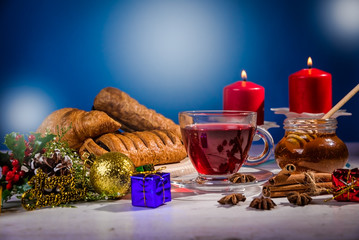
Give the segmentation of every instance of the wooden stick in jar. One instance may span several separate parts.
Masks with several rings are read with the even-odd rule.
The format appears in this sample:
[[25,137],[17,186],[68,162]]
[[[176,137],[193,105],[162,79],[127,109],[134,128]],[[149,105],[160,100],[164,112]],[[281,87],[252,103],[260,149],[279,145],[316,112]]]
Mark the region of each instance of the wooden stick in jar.
[[359,84],[355,87],[342,99],[327,113],[321,118],[323,119],[327,119],[329,118],[337,111],[350,99],[359,91]]

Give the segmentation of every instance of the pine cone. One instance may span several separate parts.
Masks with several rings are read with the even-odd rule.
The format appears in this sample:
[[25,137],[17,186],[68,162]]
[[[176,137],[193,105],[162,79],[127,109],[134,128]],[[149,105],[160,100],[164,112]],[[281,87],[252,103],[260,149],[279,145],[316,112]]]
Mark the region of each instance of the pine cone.
[[266,198],[262,196],[260,197],[254,198],[250,204],[250,207],[253,208],[264,210],[269,210],[274,207],[277,206],[271,199],[272,198]]
[[227,179],[230,181],[234,183],[241,183],[252,182],[256,180],[256,179],[253,175],[247,174],[236,173],[232,175]]
[[35,154],[35,155],[30,161],[30,168],[35,171],[33,172],[36,174],[37,169],[41,169],[43,172],[49,176],[58,176],[67,175],[69,171],[72,167],[72,161],[69,156],[65,155],[63,157],[60,151],[61,150],[55,149],[53,155],[52,153],[51,157],[47,157],[44,155],[40,153]]
[[218,199],[218,203],[222,204],[223,205],[225,204],[234,205],[238,204],[241,200],[243,203],[246,199],[246,198],[243,194],[237,193],[235,194],[233,194],[227,195],[219,200]]
[[287,194],[287,199],[288,199],[290,203],[300,206],[303,206],[309,204],[312,200],[312,199],[307,193],[291,192]]

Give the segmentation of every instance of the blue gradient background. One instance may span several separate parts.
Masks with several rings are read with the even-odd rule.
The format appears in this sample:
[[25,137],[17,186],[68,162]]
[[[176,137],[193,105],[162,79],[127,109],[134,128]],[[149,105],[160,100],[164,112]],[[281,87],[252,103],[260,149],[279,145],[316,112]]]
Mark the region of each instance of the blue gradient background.
[[[288,107],[288,75],[306,67],[307,56],[312,56],[315,67],[331,73],[333,77],[333,105],[337,102],[359,82],[359,0],[291,1],[200,1],[17,1],[3,0],[0,4],[0,135],[2,143],[5,134],[13,131],[26,133],[35,130],[46,116],[56,109],[71,107],[90,110],[96,94],[103,88],[109,86],[120,88],[145,105],[176,121],[179,110],[222,109],[222,88],[240,79],[240,70],[245,69],[250,80],[266,88],[265,120],[275,122],[282,127],[270,130],[276,142],[280,140],[284,133],[282,126],[284,115],[275,115],[269,108]],[[345,141],[359,141],[359,93],[343,107],[353,116],[339,118],[338,136]]]

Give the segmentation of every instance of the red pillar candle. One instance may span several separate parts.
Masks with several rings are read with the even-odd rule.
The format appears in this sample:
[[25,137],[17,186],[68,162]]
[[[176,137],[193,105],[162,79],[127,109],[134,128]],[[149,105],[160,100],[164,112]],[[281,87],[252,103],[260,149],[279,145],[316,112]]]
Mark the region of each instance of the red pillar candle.
[[312,60],[309,56],[308,61],[308,69],[303,69],[289,76],[289,108],[290,112],[294,112],[301,113],[305,112],[312,113],[327,113],[331,109],[332,105],[332,78],[331,74],[315,68],[312,68]]
[[265,89],[261,86],[252,82],[247,81],[247,76],[245,71],[243,69],[242,74],[242,81],[238,81],[223,88],[223,110],[235,110],[250,111],[257,112],[257,125],[262,125],[264,122],[264,107]]

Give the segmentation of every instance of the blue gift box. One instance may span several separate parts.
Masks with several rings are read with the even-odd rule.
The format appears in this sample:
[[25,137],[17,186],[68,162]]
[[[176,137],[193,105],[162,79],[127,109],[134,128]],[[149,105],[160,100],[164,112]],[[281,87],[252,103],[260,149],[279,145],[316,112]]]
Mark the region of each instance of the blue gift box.
[[171,201],[171,192],[170,173],[163,173],[159,172],[152,174],[139,174],[131,176],[131,191],[132,205],[135,206],[150,207],[155,208],[167,202]]

